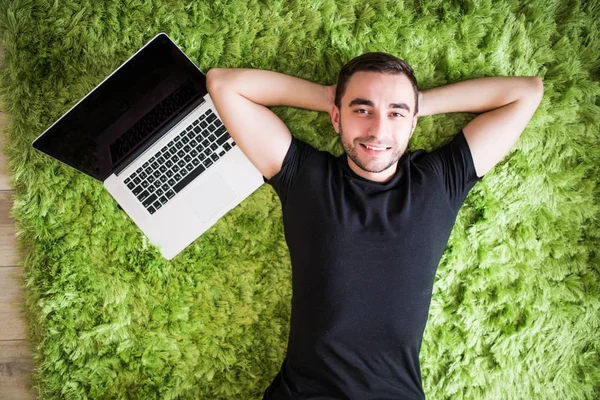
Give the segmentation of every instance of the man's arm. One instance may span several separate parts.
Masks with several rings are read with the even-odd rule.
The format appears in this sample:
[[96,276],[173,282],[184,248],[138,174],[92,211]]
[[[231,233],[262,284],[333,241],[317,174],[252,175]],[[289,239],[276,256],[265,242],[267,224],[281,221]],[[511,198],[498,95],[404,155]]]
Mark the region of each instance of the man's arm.
[[543,97],[543,81],[538,77],[489,77],[469,80],[431,89],[419,93],[419,116],[456,112],[483,113],[469,122],[463,129],[467,141],[473,158],[477,174],[480,178],[502,160],[516,142],[535,112]]
[[329,87],[284,74],[264,70],[242,69],[210,69],[207,74],[207,87],[216,108],[226,128],[239,147],[265,178],[269,179],[279,171],[291,142],[291,134],[286,125],[267,107],[272,106],[288,106],[326,112],[330,112],[333,103],[332,92]]

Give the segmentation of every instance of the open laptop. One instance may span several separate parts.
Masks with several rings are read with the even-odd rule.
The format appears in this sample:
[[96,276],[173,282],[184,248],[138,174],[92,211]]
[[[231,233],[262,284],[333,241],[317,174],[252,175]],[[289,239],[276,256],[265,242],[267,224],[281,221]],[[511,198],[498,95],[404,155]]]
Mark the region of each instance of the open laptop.
[[41,134],[32,144],[34,148],[102,182],[112,196],[166,259],[172,259],[228,212],[264,183],[261,174],[236,145],[222,123],[206,88],[206,77],[198,68],[165,33],[159,33]]

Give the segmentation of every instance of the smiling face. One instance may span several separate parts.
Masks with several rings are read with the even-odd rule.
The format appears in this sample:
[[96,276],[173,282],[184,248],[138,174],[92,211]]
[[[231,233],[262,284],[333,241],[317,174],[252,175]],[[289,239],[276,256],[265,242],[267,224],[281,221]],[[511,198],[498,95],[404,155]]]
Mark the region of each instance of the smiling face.
[[398,161],[405,151],[416,125],[414,90],[410,81],[405,75],[362,71],[352,74],[340,103],[341,108],[334,106],[331,114],[334,128],[340,135],[350,168],[361,177],[378,182],[386,182],[394,175]]

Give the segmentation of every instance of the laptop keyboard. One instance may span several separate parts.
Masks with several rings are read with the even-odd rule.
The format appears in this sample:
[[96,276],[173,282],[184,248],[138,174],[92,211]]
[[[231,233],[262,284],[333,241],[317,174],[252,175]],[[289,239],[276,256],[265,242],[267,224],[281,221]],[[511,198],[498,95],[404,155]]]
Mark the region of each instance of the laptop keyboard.
[[143,205],[149,213],[153,214],[184,188],[195,178],[206,170],[235,146],[235,143],[213,111],[209,109],[176,137],[158,151],[146,162],[132,174],[126,178],[124,182],[130,190]]

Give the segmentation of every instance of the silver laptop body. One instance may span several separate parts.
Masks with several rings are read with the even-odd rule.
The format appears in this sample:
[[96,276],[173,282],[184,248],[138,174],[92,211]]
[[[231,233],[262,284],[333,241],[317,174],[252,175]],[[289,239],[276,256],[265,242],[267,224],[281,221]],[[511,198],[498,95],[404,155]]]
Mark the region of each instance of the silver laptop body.
[[164,33],[159,33],[55,122],[32,143],[33,147],[66,164],[102,182],[112,196],[166,259],[172,259],[227,213],[264,183],[262,175],[235,144],[223,125],[206,88],[206,77],[172,40]]

